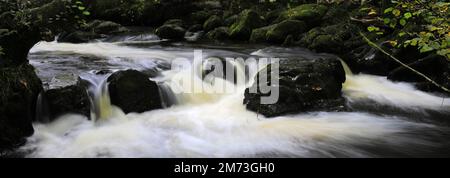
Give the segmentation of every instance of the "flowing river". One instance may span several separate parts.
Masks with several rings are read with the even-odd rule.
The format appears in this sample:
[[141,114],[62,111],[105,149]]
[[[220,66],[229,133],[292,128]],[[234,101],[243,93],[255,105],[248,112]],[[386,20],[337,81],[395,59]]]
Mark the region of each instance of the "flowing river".
[[[177,58],[193,59],[194,49],[202,50],[205,57],[288,57],[314,55],[306,49],[242,45],[217,45],[185,42],[171,43],[159,40],[151,34],[146,35],[118,37],[103,41],[81,44],[71,44],[51,42],[41,42],[32,49],[29,56],[30,63],[36,67],[39,75],[48,88],[55,88],[72,84],[80,76],[94,84],[90,92],[95,96],[93,100],[97,101],[96,112],[98,119],[94,121],[78,115],[65,115],[51,123],[34,123],[35,133],[21,149],[29,157],[154,157],[158,158],[183,157],[420,157],[429,156],[433,157],[450,156],[450,127],[436,120],[450,119],[450,98],[444,98],[417,90],[411,84],[390,82],[384,77],[361,74],[354,75],[347,68],[347,79],[343,89],[343,94],[354,112],[315,112],[283,116],[269,119],[247,110],[243,104],[244,91],[251,81],[245,84],[236,86],[235,92],[220,94],[203,93],[185,94],[173,94],[172,89],[184,90],[174,76],[189,69],[177,69],[165,70],[170,61]],[[152,79],[159,82],[167,108],[143,113],[124,114],[120,109],[109,104],[107,92],[103,89],[107,75],[95,75],[99,71],[116,71],[130,68],[140,70],[159,70],[162,75]],[[185,77],[194,77],[195,85],[213,85],[191,75]],[[246,76],[251,79],[257,71],[250,69]]]

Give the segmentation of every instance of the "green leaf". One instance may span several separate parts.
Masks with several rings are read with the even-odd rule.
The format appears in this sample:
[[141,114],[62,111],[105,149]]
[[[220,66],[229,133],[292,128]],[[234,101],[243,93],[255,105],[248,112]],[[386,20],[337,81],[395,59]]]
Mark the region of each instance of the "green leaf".
[[384,12],[386,14],[393,11],[394,8],[392,7],[385,9]]
[[401,11],[397,9],[396,9],[392,11],[392,14],[396,16],[397,17],[401,15]]
[[82,6],[78,6],[78,9],[81,11],[85,10],[86,8]]
[[395,21],[391,21],[390,25],[388,25],[392,28],[395,28],[397,26],[397,22]]
[[391,20],[390,18],[385,18],[383,19],[384,23],[385,24],[389,24]]
[[406,20],[402,18],[399,22],[401,24],[399,25],[405,26],[407,22],[406,21]]
[[400,37],[402,37],[406,35],[406,33],[405,32],[401,32],[397,35]]
[[404,14],[404,18],[407,19],[411,18],[412,16],[413,15],[409,12],[408,12]]
[[410,46],[417,46],[418,42],[418,39],[416,38],[414,39],[412,39],[410,44],[412,45]]
[[434,48],[430,47],[430,46],[426,44],[422,46],[420,50],[420,53],[424,53],[429,52],[434,50]]
[[88,16],[91,14],[89,11],[83,11],[83,15]]
[[368,29],[367,30],[370,32],[379,31],[379,28],[374,26],[370,26],[366,28]]

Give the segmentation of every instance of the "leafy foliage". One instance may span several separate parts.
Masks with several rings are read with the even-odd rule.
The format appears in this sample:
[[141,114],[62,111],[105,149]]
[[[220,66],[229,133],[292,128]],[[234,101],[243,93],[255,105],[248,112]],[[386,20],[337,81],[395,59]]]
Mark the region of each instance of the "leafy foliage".
[[378,16],[382,22],[383,25],[372,25],[367,28],[368,31],[373,32],[379,35],[384,35],[389,31],[394,31],[395,36],[392,36],[389,42],[394,46],[398,48],[412,46],[416,46],[421,53],[433,52],[446,57],[450,60],[450,2],[443,0],[404,0],[402,1],[391,1],[390,7],[383,9],[381,15]]

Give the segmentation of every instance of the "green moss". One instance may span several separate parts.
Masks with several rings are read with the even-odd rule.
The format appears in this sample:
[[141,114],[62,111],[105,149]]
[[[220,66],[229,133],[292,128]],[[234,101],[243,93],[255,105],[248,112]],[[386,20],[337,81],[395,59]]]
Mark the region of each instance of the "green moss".
[[265,26],[267,27],[258,28],[253,30],[251,35],[250,40],[252,42],[266,42],[267,40],[266,35],[270,28],[273,28],[273,26]]
[[271,42],[278,43],[283,43],[288,35],[297,35],[302,33],[306,31],[307,29],[307,25],[303,21],[293,20],[286,20],[284,21],[279,23],[270,28],[266,35],[267,40]]
[[203,28],[205,31],[209,31],[213,29],[222,25],[222,18],[218,17],[220,16],[215,15],[211,16],[208,20],[206,20],[203,26]]
[[230,28],[230,36],[235,39],[240,40],[248,40],[250,37],[253,29],[258,28],[264,25],[264,21],[259,15],[259,14],[252,10],[247,9],[243,11],[240,15],[238,19]]
[[288,10],[284,12],[280,15],[280,20],[291,19],[301,20],[308,21],[314,21],[319,20],[324,16],[328,9],[328,7],[324,5],[316,4],[304,4]]
[[225,40],[229,38],[229,31],[228,27],[221,27],[217,28],[211,31],[206,34],[207,38],[213,40]]

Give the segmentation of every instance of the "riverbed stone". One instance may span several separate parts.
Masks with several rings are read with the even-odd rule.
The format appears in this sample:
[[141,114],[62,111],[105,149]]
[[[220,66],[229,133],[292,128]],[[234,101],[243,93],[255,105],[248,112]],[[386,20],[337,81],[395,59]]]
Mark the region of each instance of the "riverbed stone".
[[[252,93],[249,87],[245,92],[245,96],[244,103],[247,109],[261,114],[267,117],[272,117],[290,114],[313,111],[341,111],[345,110],[345,101],[341,94],[342,85],[346,79],[343,67],[339,59],[333,56],[317,56],[313,58],[308,56],[280,60],[280,66],[274,69],[279,70],[279,82],[280,96],[278,101],[274,104],[261,104],[261,97],[268,96],[258,89],[256,93]],[[270,65],[257,74],[255,81],[258,81],[259,77],[268,77],[269,80],[275,70],[272,71]],[[265,85],[271,86],[270,79]],[[254,83],[252,87],[257,87],[259,83]]]
[[156,109],[161,109],[162,107],[159,88],[156,82],[150,80],[147,75],[141,72],[134,70],[127,70],[125,71],[120,71],[113,74],[107,79],[109,86],[108,86],[110,95],[111,103],[116,106],[120,108],[126,113],[140,113]]

